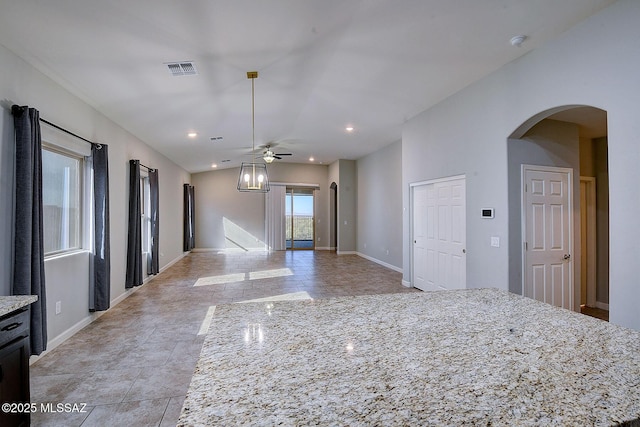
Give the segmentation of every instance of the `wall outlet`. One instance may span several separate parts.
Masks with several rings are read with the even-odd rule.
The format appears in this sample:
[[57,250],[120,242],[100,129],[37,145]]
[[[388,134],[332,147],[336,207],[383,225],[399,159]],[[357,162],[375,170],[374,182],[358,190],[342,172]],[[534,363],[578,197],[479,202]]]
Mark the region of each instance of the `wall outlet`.
[[57,315],[61,314],[61,301],[57,301],[55,305],[55,314]]

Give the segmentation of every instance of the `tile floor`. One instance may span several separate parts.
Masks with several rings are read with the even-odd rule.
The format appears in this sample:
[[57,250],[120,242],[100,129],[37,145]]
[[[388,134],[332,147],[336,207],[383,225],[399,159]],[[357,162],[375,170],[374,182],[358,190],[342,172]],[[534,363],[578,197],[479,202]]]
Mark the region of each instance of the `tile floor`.
[[214,253],[194,253],[187,256],[143,286],[94,322],[37,361],[31,368],[31,401],[37,403],[86,403],[85,412],[65,413],[37,413],[32,416],[32,426],[175,426],[204,338],[207,313],[211,306],[263,298],[323,298],[339,296],[420,291],[401,286],[401,274],[354,255],[340,255],[326,251],[288,251],[271,253],[259,252],[222,254]]

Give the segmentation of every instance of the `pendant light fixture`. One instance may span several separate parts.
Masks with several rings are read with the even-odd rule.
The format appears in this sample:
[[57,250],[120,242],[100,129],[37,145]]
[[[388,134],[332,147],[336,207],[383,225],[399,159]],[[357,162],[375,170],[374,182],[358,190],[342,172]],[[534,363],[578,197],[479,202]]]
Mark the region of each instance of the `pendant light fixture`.
[[252,91],[252,149],[251,153],[252,157],[252,163],[242,162],[237,187],[238,191],[243,192],[266,193],[270,190],[266,166],[268,166],[264,163],[256,163],[254,159],[256,158],[255,153],[255,108],[254,81],[258,76],[258,71],[247,72],[247,78],[251,79]]

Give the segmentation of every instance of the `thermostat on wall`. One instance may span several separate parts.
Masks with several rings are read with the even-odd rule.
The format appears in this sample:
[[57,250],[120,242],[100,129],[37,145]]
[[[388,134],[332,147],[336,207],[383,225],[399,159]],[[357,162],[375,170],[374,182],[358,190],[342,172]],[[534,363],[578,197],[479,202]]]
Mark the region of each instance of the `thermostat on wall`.
[[494,208],[482,208],[482,212],[481,214],[482,218],[484,218],[489,219],[494,218]]

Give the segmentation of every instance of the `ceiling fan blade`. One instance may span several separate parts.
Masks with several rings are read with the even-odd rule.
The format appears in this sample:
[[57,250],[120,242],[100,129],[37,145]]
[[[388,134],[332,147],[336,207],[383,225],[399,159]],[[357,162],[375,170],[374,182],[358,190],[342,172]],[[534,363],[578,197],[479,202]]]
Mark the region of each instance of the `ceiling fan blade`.
[[274,155],[274,158],[279,160],[283,159],[277,155]]
[[291,153],[275,153],[276,156],[290,156],[293,154]]

